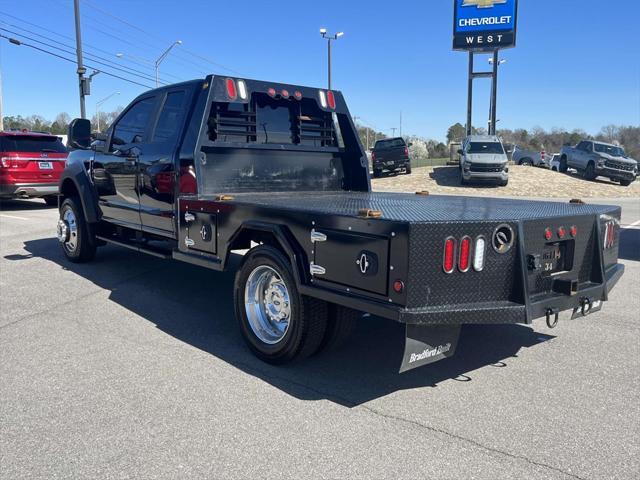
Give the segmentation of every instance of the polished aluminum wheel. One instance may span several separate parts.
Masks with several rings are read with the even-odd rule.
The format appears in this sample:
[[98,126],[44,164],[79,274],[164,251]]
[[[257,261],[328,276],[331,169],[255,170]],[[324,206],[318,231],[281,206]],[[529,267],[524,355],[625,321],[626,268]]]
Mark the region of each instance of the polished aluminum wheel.
[[255,268],[248,277],[245,288],[245,310],[250,327],[259,340],[267,344],[273,345],[281,341],[284,337],[290,325],[291,313],[291,305],[289,293],[286,284],[277,271],[270,267],[264,265]]
[[62,218],[58,221],[57,230],[57,237],[64,247],[69,253],[74,253],[78,246],[78,230],[76,217],[72,209],[66,206],[62,214]]

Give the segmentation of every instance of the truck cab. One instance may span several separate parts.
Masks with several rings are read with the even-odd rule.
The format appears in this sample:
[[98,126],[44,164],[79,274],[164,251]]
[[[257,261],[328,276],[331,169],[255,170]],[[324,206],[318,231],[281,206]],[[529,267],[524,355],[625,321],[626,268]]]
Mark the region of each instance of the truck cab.
[[479,135],[473,135],[465,138],[459,151],[461,156],[460,169],[460,174],[461,184],[465,185],[471,182],[489,182],[496,183],[501,186],[506,186],[508,183],[508,158],[501,141],[497,136]]

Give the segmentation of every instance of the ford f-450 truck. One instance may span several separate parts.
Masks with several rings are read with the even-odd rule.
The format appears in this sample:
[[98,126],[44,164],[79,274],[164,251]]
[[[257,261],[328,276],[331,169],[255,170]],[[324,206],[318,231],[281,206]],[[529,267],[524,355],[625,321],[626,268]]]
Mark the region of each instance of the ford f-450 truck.
[[402,371],[453,355],[461,324],[530,324],[540,316],[553,326],[562,310],[584,315],[599,309],[625,269],[618,261],[619,207],[578,204],[415,194],[372,193],[367,160],[342,94],[338,91],[212,75],[203,79],[159,88],[140,95],[121,114],[107,132],[90,143],[90,122],[77,119],[70,124],[71,151],[60,183],[60,216],[56,232],[65,256],[74,263],[92,260],[99,246],[109,243],[164,258],[187,262],[214,270],[230,269],[232,252],[245,252],[235,278],[235,311],[242,334],[252,352],[268,363],[284,363],[314,353],[345,338],[360,311],[406,324],[406,343]]
[[560,156],[560,171],[564,173],[569,168],[574,168],[588,180],[593,180],[598,176],[602,176],[618,182],[623,186],[629,186],[635,179],[638,172],[638,165],[636,161],[627,157],[623,149],[617,146],[600,142],[584,140],[578,143],[576,147],[563,146]]

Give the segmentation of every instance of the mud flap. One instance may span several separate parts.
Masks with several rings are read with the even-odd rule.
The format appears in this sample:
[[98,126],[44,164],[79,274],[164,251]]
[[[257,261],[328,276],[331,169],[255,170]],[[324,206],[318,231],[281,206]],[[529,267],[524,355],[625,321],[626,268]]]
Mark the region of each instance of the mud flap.
[[412,325],[406,324],[405,345],[403,358],[399,373],[405,372],[409,370],[433,363],[449,357],[455,353],[460,333],[461,325],[431,326]]

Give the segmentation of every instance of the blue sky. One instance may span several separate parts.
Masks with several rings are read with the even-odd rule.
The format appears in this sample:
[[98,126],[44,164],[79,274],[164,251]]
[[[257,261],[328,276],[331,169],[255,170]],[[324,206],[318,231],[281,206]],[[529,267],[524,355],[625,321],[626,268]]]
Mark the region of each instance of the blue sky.
[[[276,1],[160,0],[81,0],[85,49],[126,68],[136,68],[153,78],[153,70],[143,60],[156,58],[175,39],[184,41],[163,62],[160,76],[168,81],[202,77],[204,72],[231,73],[194,55],[199,55],[245,76],[295,84],[326,86],[326,42],[319,37],[319,27],[346,32],[333,49],[333,85],[344,93],[352,113],[383,132],[398,125],[401,110],[403,115],[403,133],[443,140],[448,126],[465,119],[467,54],[451,50],[453,0],[280,2]],[[580,128],[594,134],[605,124],[640,125],[640,60],[638,35],[639,0],[520,0],[517,48],[503,51],[498,106],[499,128],[540,127]],[[74,65],[23,46],[15,46],[0,37],[0,49],[5,115],[28,115],[36,113],[50,119],[63,110],[78,116],[77,79]],[[25,32],[24,28],[73,46],[73,0],[0,0],[0,28],[16,31],[48,43],[52,42]],[[127,102],[146,89],[101,74],[95,77],[87,104],[88,114],[94,114],[95,102],[118,90],[122,93],[103,104],[107,111]],[[475,126],[487,126],[490,80],[476,80]],[[131,22],[129,26],[103,13],[100,9]],[[138,64],[116,58],[115,53],[123,53]],[[9,14],[36,25],[30,25],[2,14]],[[153,86],[152,79],[136,80]],[[73,53],[60,53],[74,59]],[[488,65],[483,57],[479,65]]]

